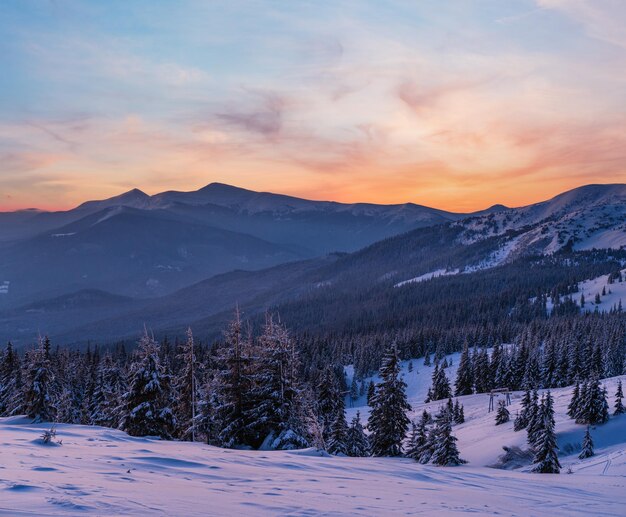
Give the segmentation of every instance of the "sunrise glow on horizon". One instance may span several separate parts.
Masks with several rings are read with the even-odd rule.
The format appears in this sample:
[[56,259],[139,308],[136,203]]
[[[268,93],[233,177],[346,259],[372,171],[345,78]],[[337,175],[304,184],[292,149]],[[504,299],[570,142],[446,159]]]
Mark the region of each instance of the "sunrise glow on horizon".
[[410,1],[392,0],[377,2],[182,1],[95,2],[7,0],[0,5],[0,212],[25,208],[68,209],[88,199],[102,199],[137,187],[151,195],[166,190],[193,190],[214,182],[308,198],[347,202],[416,203],[457,212],[479,210],[499,202],[514,207],[536,202],[587,183],[626,183],[626,3],[619,0]]

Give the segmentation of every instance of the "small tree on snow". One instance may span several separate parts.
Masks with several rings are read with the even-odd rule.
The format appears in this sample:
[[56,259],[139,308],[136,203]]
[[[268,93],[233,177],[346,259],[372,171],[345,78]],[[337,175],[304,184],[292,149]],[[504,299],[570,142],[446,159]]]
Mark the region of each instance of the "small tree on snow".
[[532,396],[531,402],[528,411],[528,424],[526,428],[527,432],[527,440],[532,449],[534,448],[537,441],[538,433],[540,429],[542,416],[541,411],[541,407],[538,400],[538,394],[537,390],[534,390]]
[[25,395],[25,407],[27,415],[36,423],[46,421],[50,421],[54,419],[55,409],[53,404],[52,387],[54,379],[50,357],[50,342],[47,336],[45,339],[41,340],[39,348],[28,356],[27,370],[28,380],[27,389]]
[[369,442],[360,420],[360,414],[358,411],[352,420],[349,428],[348,429],[346,440],[346,445],[347,455],[353,457],[362,457],[369,456]]
[[626,413],[626,409],[622,403],[623,395],[622,383],[619,379],[617,389],[615,397],[614,414],[615,416]]
[[514,431],[519,431],[526,428],[528,426],[529,420],[530,407],[532,403],[531,395],[529,390],[526,390],[522,399],[521,404],[521,409],[516,418],[514,422]]
[[466,461],[460,458],[459,452],[456,444],[457,438],[452,433],[452,429],[450,420],[448,416],[444,414],[436,421],[435,434],[435,441],[433,453],[431,459],[433,464],[441,466],[454,466],[466,463]]
[[461,424],[465,422],[464,411],[464,406],[459,403],[458,398],[455,402],[453,413],[453,420],[455,424]]
[[406,413],[411,410],[406,395],[406,384],[400,377],[400,362],[397,348],[394,343],[385,353],[379,374],[382,380],[377,386],[372,402],[372,408],[368,422],[368,428],[372,434],[370,438],[372,454],[376,456],[398,456],[402,454],[402,444],[406,435],[410,421]]
[[590,428],[591,427],[587,426],[582,445],[582,449],[579,455],[579,459],[585,459],[590,457],[594,455],[594,449],[593,451],[594,444],[590,432]]
[[561,466],[558,459],[557,453],[558,449],[554,425],[554,418],[553,399],[549,390],[544,398],[540,407],[540,422],[535,441],[535,450],[536,450],[532,472],[541,473],[559,473]]
[[606,389],[601,386],[597,376],[589,382],[585,384],[580,396],[580,402],[576,420],[577,423],[594,425],[599,424],[603,424],[607,422],[609,418],[609,410],[608,403],[606,399]]
[[498,403],[498,407],[496,415],[495,424],[500,425],[506,423],[510,420],[510,413],[507,408],[505,400],[500,400]]
[[457,371],[455,386],[455,396],[469,395],[473,393],[473,386],[474,382],[473,375],[473,369],[467,343],[465,343]]
[[328,440],[328,452],[335,455],[348,455],[347,440],[348,428],[343,408],[336,416],[334,421],[331,426],[329,439]]
[[567,413],[570,418],[575,419],[577,418],[578,410],[579,412],[581,390],[579,382],[576,382],[573,390],[571,399],[569,404]]

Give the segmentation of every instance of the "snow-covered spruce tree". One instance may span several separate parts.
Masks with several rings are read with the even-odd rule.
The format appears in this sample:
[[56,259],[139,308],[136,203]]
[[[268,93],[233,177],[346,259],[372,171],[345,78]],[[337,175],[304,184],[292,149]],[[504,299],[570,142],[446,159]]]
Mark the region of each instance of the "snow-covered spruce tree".
[[370,434],[371,451],[374,456],[400,456],[402,452],[402,444],[405,438],[410,421],[406,413],[412,409],[406,398],[406,383],[400,378],[400,360],[395,342],[384,354],[379,374],[382,381],[377,385],[368,422],[368,427]]
[[435,364],[432,377],[432,388],[430,400],[435,401],[450,398],[452,394],[449,381],[445,373],[445,369],[437,364]]
[[190,441],[195,439],[195,417],[197,406],[198,391],[197,382],[197,369],[194,340],[191,328],[187,329],[185,342],[179,345],[179,352],[176,357],[179,361],[181,366],[174,380],[174,388],[176,392],[176,400],[174,412],[178,428],[177,437],[182,440]]
[[540,409],[540,424],[537,431],[537,436],[535,442],[535,456],[533,461],[534,465],[532,471],[538,473],[559,473],[561,466],[558,459],[557,453],[558,449],[554,425],[554,418],[553,399],[549,390],[542,399],[542,403]]
[[459,403],[458,398],[455,402],[453,413],[453,420],[455,424],[461,424],[465,422],[464,411],[464,406]]
[[353,375],[350,387],[350,394],[351,408],[353,404],[358,398],[359,396],[358,382],[357,384],[356,376]]
[[360,413],[358,410],[356,414],[353,418],[347,433],[346,443],[347,455],[351,457],[364,457],[369,456],[369,442],[367,436],[364,431],[360,418]]
[[15,351],[10,341],[0,357],[0,416],[11,415],[16,408],[19,410],[23,404],[21,394],[22,389],[21,382],[21,367],[19,355]]
[[587,424],[594,425],[603,424],[607,422],[609,418],[609,406],[606,398],[607,394],[605,389],[601,386],[597,377],[594,377],[592,380],[585,384],[585,388],[582,393],[580,405],[577,414],[576,422],[580,424]]
[[348,440],[348,426],[346,420],[344,411],[341,411],[336,414],[335,420],[331,426],[329,438],[327,442],[327,450],[330,454],[339,455],[348,455],[347,438]]
[[306,438],[298,433],[307,426],[296,418],[300,413],[299,406],[303,390],[298,375],[299,362],[295,344],[285,327],[273,320],[272,316],[267,314],[263,332],[258,341],[253,372],[251,376],[252,386],[248,394],[250,405],[245,411],[244,418],[247,423],[247,428],[256,445],[271,448],[289,449],[306,446]]
[[323,431],[323,436],[325,441],[330,440],[331,428],[339,412],[343,412],[345,406],[334,369],[328,365],[321,373],[317,391],[317,413],[320,427]]
[[417,459],[418,455],[418,428],[416,423],[413,420],[411,423],[411,430],[406,444],[405,449],[404,455],[409,458]]
[[526,390],[522,398],[521,405],[521,409],[516,418],[514,422],[514,431],[519,431],[526,428],[528,426],[529,418],[530,407],[532,402],[530,391]]
[[[430,425],[428,428],[424,423],[424,427],[426,434],[426,439],[423,445],[418,448],[416,460],[421,464],[426,464],[430,462],[434,452],[437,438],[436,437],[437,431],[435,425]],[[420,422],[420,426],[423,424]]]
[[488,353],[484,348],[479,351],[474,353],[474,356],[472,360],[474,380],[475,380],[475,389],[476,393],[483,393],[488,392],[492,389],[493,381],[491,374],[491,370]]
[[582,444],[582,449],[579,455],[579,459],[585,459],[594,456],[594,452],[593,448],[594,446],[592,438],[590,432],[590,426],[587,426]]
[[570,418],[575,419],[579,410],[581,394],[580,388],[580,384],[577,380],[573,390],[571,399],[568,405],[568,409],[567,413]]
[[214,385],[216,382],[214,377],[209,377],[199,390],[198,413],[196,416],[196,430],[204,437],[204,441],[209,445],[222,446],[223,444],[220,438],[220,434],[222,430],[217,409],[220,404],[217,395],[217,391]]
[[626,413],[626,409],[622,402],[623,398],[623,394],[622,383],[619,379],[615,397],[614,414],[615,416]]
[[219,429],[217,439],[219,444],[225,447],[233,447],[237,445],[252,445],[256,438],[250,433],[249,426],[246,416],[251,408],[248,394],[252,386],[252,357],[254,350],[251,336],[244,338],[242,330],[242,324],[239,309],[237,308],[233,319],[229,324],[224,335],[224,343],[217,351],[215,375],[212,386],[216,403],[214,409],[215,426]]
[[78,424],[84,423],[95,424],[95,422],[85,422],[86,419],[84,414],[85,404],[84,398],[85,392],[85,385],[75,376],[71,374],[70,378],[66,378],[61,389],[61,392],[56,404],[57,408],[56,416],[56,420],[63,423]]
[[366,397],[367,405],[371,407],[373,398],[375,394],[375,385],[374,383],[371,379],[370,381],[367,388],[367,395]]
[[165,439],[171,439],[175,426],[170,389],[171,377],[162,364],[159,357],[160,345],[145,331],[141,339],[129,372],[129,387],[122,400],[120,429],[133,436],[158,436]]
[[99,363],[97,376],[98,380],[92,398],[91,404],[89,409],[90,417],[90,423],[107,427],[118,427],[120,416],[119,414],[120,399],[125,387],[125,382],[124,375],[120,367],[114,360],[111,354],[107,352]]
[[541,426],[542,412],[539,402],[537,390],[533,390],[533,392],[528,414],[528,424],[526,428],[527,432],[527,441],[531,448],[534,448],[537,440],[539,430]]
[[460,456],[456,443],[457,439],[452,433],[451,421],[446,412],[442,412],[439,418],[436,419],[434,436],[435,440],[431,461],[433,464],[441,466],[455,466],[466,463]]
[[473,369],[467,341],[464,345],[463,351],[460,358],[455,384],[455,395],[458,396],[469,395],[473,393],[473,387],[474,383],[473,374]]
[[499,400],[498,405],[495,421],[495,425],[500,425],[509,422],[510,418],[510,413],[507,408],[505,400]]
[[50,340],[46,337],[40,341],[39,348],[28,355],[28,362],[26,365],[27,377],[25,397],[25,409],[28,416],[36,423],[47,421],[53,421],[56,413],[54,405],[52,392],[54,377],[52,370],[50,354]]
[[427,420],[422,416],[417,424],[413,421],[410,437],[405,455],[419,462],[424,453],[424,449],[428,440],[428,433]]
[[449,397],[445,407],[445,410],[448,414],[448,416],[450,419],[452,423],[454,419],[454,404],[451,397]]

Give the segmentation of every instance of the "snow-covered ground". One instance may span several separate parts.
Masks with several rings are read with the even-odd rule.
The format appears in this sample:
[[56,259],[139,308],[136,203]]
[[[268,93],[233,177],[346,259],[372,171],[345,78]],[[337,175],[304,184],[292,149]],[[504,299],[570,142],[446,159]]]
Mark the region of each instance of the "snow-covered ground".
[[[579,292],[572,295],[573,301],[580,306],[580,298],[583,293],[586,300],[584,310],[588,312],[593,312],[597,310],[601,312],[608,312],[618,307],[620,300],[624,309],[626,309],[626,281],[620,282],[616,281],[612,284],[608,284],[608,275],[604,275],[581,282],[578,285]],[[551,298],[548,298],[547,306],[548,312],[553,309],[554,304]],[[600,303],[596,305],[595,300],[596,295],[600,295]],[[622,272],[622,277],[626,279],[626,268]],[[605,294],[601,295],[604,288]]]
[[[462,457],[470,462],[465,466],[445,468],[419,464],[409,459],[333,457],[311,450],[289,452],[225,450],[201,444],[128,437],[122,432],[104,428],[63,424],[58,426],[59,446],[43,446],[38,438],[49,425],[29,423],[25,418],[0,418],[0,515],[156,515],[179,516],[212,515],[456,515],[471,513],[481,515],[622,516],[626,507],[626,415],[611,418],[608,424],[592,429],[597,455],[584,461],[577,460],[577,451],[584,429],[565,416],[571,388],[552,390],[555,398],[556,424],[563,468],[562,475],[544,475],[486,467],[496,462],[503,445],[524,445],[526,432],[514,433],[511,422],[495,427],[493,413],[487,413],[488,395],[473,395],[458,398],[464,404],[466,423],[454,427]],[[425,408],[435,412],[440,403],[422,403],[431,380],[432,368],[415,359],[412,372],[408,372],[408,361],[402,364],[414,418]],[[364,396],[347,409],[349,419],[358,410],[367,418]],[[454,363],[445,371],[453,382],[460,355],[447,356]],[[617,378],[605,380],[612,404]],[[514,416],[522,394],[514,393],[510,411]],[[569,466],[573,475],[565,474]]]
[[[524,392],[512,392],[510,405],[511,421],[495,427],[495,412],[489,412],[489,394],[477,394],[457,398],[464,407],[465,424],[453,426],[453,431],[458,440],[458,446],[462,457],[469,462],[468,466],[485,467],[496,464],[499,456],[503,454],[502,446],[516,446],[526,449],[526,431],[513,432],[513,421],[520,404]],[[596,448],[596,456],[584,462],[577,459],[586,426],[577,424],[567,416],[567,407],[571,399],[572,387],[551,390],[554,400],[556,432],[561,454],[560,459],[565,471],[571,465],[574,474],[589,468],[590,463],[607,462],[609,456],[615,456],[616,461],[611,461],[605,472],[626,477],[626,415],[611,418],[607,424],[596,427],[591,430]],[[407,396],[412,408],[410,418],[417,421],[425,408],[434,415],[445,401],[424,403],[428,389],[431,385],[433,366],[424,366],[423,359],[413,360],[413,372],[408,371],[409,360],[402,363],[402,374],[407,386]],[[365,422],[370,410],[364,396],[352,402],[347,402],[348,422],[358,410]],[[626,387],[626,375],[603,380],[603,385],[607,388],[609,405],[612,413],[615,392],[619,378]],[[460,353],[447,356],[447,361],[453,363],[445,370],[453,390]],[[377,383],[380,379],[376,375],[371,378]]]
[[417,283],[436,278],[443,276],[455,275],[459,274],[459,269],[448,270],[446,269],[439,269],[434,271],[423,274],[419,276],[398,283],[393,287],[401,287],[407,284],[413,283]]
[[[0,419],[0,515],[166,515],[170,516],[251,515],[457,515],[468,513],[483,515],[622,515],[626,502],[625,458],[616,449],[608,460],[600,454],[577,468],[574,475],[543,475],[483,468],[471,463],[463,467],[445,468],[421,465],[407,459],[329,457],[310,450],[290,452],[269,452],[224,450],[204,445],[129,437],[122,432],[96,427],[60,425],[57,432],[62,446],[44,446],[38,443],[38,437],[46,426],[29,424],[19,419]],[[465,457],[475,458],[466,445]]]

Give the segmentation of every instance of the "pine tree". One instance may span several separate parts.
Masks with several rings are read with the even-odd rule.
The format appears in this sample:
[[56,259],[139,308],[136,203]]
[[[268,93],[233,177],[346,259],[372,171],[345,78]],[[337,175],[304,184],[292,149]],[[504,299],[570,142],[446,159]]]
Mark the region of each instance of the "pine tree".
[[16,411],[20,411],[23,405],[22,397],[21,374],[21,367],[19,355],[15,351],[9,341],[0,359],[0,416],[10,415],[15,414]]
[[369,443],[360,420],[360,413],[358,410],[351,423],[347,433],[346,442],[346,451],[348,456],[355,457],[362,457],[369,456]]
[[89,409],[89,419],[91,424],[109,427],[116,427],[118,423],[119,417],[118,411],[120,394],[123,386],[123,381],[119,367],[115,364],[111,355],[107,352],[98,366],[97,381]]
[[623,396],[622,382],[619,379],[615,397],[614,414],[615,416],[626,413],[626,409],[622,402]]
[[507,408],[504,400],[500,400],[498,403],[498,407],[495,421],[496,425],[500,425],[506,423],[510,420],[510,413]]
[[461,424],[465,422],[464,413],[464,409],[457,399],[454,406],[453,413],[453,420],[455,424]]
[[437,364],[435,364],[432,377],[432,390],[430,393],[430,400],[440,400],[450,398],[452,394],[449,381],[445,373],[445,369]]
[[452,400],[452,398],[448,398],[448,400],[446,404],[446,411],[450,420],[453,421],[454,417],[454,404]]
[[307,423],[297,418],[302,412],[299,406],[302,400],[302,389],[298,374],[299,360],[294,341],[285,327],[273,320],[272,316],[267,315],[263,333],[258,340],[257,355],[254,360],[254,370],[252,376],[252,387],[249,393],[250,406],[243,417],[249,422],[248,428],[254,438],[255,445],[262,445],[274,449],[291,449],[306,446],[306,439],[302,434]]
[[345,412],[343,410],[337,413],[334,421],[331,427],[330,434],[328,441],[328,445],[327,449],[329,453],[336,455],[348,455],[347,439],[348,437],[348,427],[345,416]]
[[557,453],[558,449],[554,427],[554,418],[553,399],[549,390],[542,400],[542,404],[540,410],[540,422],[535,443],[535,449],[536,451],[533,463],[535,465],[532,471],[538,473],[559,473],[561,466],[558,459]]
[[350,387],[350,395],[351,407],[354,402],[358,399],[359,395],[359,393],[358,386],[355,375],[354,377],[353,375]]
[[464,345],[463,351],[460,358],[455,384],[455,395],[458,396],[469,395],[473,393],[473,387],[474,383],[473,376],[473,368],[467,342]]
[[514,431],[519,431],[526,428],[529,422],[529,414],[530,408],[532,401],[530,391],[526,390],[522,398],[521,405],[521,409],[514,422]]
[[402,443],[405,438],[410,421],[406,414],[411,408],[406,397],[406,384],[400,377],[400,362],[397,348],[394,343],[384,355],[382,365],[379,371],[381,382],[377,385],[375,394],[372,401],[372,408],[368,422],[368,428],[371,434],[370,438],[372,454],[376,456],[398,456],[402,454]]
[[229,324],[224,334],[224,344],[218,349],[215,359],[216,366],[210,387],[213,400],[206,408],[210,407],[215,419],[213,436],[216,442],[222,446],[230,448],[239,445],[252,445],[255,440],[249,429],[249,422],[246,417],[251,408],[249,394],[252,387],[251,371],[252,367],[252,338],[245,339],[242,335],[242,325],[239,309],[236,308],[233,320]]
[[418,456],[417,461],[421,464],[426,464],[430,462],[432,458],[436,445],[437,439],[436,426],[431,425],[427,432],[425,427],[426,436],[426,440],[422,447],[418,448]]
[[590,457],[594,455],[594,449],[593,451],[594,444],[590,432],[590,428],[591,427],[587,426],[582,445],[582,449],[579,455],[579,459],[585,459]]
[[29,355],[29,362],[26,366],[27,370],[27,385],[25,397],[25,409],[29,418],[32,418],[34,423],[54,420],[55,412],[52,389],[54,380],[54,376],[52,370],[49,339],[46,336],[40,343],[40,347]]
[[532,396],[531,405],[530,403],[528,414],[527,436],[527,440],[532,449],[537,442],[538,433],[541,426],[541,417],[542,419],[541,407],[539,403],[537,390],[534,390]]
[[601,385],[596,376],[592,380],[585,384],[580,399],[580,405],[577,414],[576,422],[582,424],[588,424],[592,425],[603,424],[607,422],[609,418],[609,410],[608,403],[606,399],[606,390]]
[[441,466],[454,466],[466,463],[466,461],[460,458],[459,452],[456,443],[457,439],[453,436],[450,418],[444,413],[441,417],[437,419],[435,427],[435,444],[431,459],[432,463]]
[[374,382],[370,379],[367,390],[367,405],[371,407],[372,405],[372,401],[375,394],[375,386]]
[[319,382],[317,397],[317,412],[319,423],[323,433],[324,441],[330,440],[331,428],[340,410],[344,412],[344,402],[334,370],[331,366],[327,366],[322,372]]
[[161,364],[159,344],[145,330],[136,352],[136,360],[132,363],[129,375],[129,388],[122,401],[120,429],[133,436],[159,436],[165,439],[171,439],[175,426],[175,422],[171,404],[170,382],[171,378],[165,367]]
[[405,456],[416,460],[419,456],[418,430],[416,422],[411,422],[411,430],[407,444],[405,448]]
[[567,413],[570,418],[575,419],[579,410],[580,400],[580,385],[577,381],[573,389],[572,396],[570,402],[568,406],[568,411]]
[[188,328],[185,342],[179,346],[179,352],[176,357],[182,366],[179,370],[174,382],[174,388],[177,395],[177,399],[175,407],[175,415],[178,426],[178,435],[179,439],[188,441],[195,440],[195,419],[197,395],[196,361],[194,340],[191,328]]

